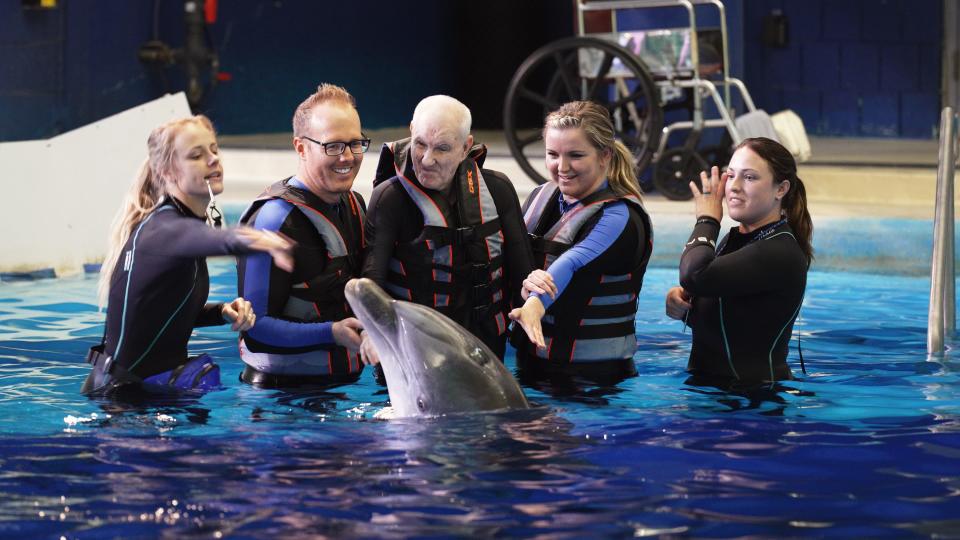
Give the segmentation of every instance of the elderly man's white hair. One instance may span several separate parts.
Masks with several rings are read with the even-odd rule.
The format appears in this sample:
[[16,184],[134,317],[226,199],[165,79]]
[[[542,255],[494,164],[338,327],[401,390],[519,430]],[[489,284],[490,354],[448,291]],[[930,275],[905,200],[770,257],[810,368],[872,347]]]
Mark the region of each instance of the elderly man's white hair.
[[441,115],[448,115],[456,124],[458,128],[460,138],[465,140],[470,132],[472,121],[472,117],[469,108],[457,99],[446,95],[434,95],[425,98],[419,102],[414,112],[411,122],[411,126],[417,123],[419,119]]

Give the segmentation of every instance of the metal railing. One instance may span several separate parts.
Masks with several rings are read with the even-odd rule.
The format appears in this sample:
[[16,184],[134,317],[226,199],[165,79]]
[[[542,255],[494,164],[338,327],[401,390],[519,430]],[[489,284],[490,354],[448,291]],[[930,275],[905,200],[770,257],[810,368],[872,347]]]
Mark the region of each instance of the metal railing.
[[927,348],[929,355],[941,355],[944,351],[944,340],[954,337],[956,325],[955,305],[954,204],[954,176],[956,164],[956,115],[951,107],[945,107],[942,111],[940,124],[939,157],[936,190],[933,249],[931,269],[931,284],[928,317]]

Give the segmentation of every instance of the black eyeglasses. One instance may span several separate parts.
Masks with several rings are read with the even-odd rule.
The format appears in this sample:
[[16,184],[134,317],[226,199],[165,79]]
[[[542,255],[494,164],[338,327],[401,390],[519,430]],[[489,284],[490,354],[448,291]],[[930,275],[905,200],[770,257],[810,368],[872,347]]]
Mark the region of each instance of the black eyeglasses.
[[345,142],[341,141],[329,142],[324,143],[307,136],[301,136],[301,138],[308,140],[323,147],[326,155],[331,156],[338,156],[344,153],[348,146],[353,154],[361,154],[367,151],[371,143],[371,139],[365,138]]

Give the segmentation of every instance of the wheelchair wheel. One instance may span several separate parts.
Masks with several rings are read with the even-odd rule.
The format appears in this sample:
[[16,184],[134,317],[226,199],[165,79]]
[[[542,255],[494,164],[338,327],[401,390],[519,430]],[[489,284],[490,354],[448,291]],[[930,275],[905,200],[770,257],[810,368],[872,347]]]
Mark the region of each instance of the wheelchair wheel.
[[[629,51],[613,42],[590,37],[572,37],[551,43],[537,50],[521,64],[510,83],[504,104],[504,129],[510,151],[524,172],[539,185],[545,182],[541,130],[543,118],[564,103],[577,100],[591,100],[606,107],[614,120],[616,135],[631,151],[634,157],[638,176],[646,169],[658,144],[663,122],[663,113],[659,100],[659,90],[644,64]],[[525,130],[519,117],[531,107],[539,112],[540,125]]]
[[653,177],[653,183],[656,189],[670,200],[687,200],[693,198],[688,185],[692,179],[700,188],[700,171],[709,170],[707,162],[696,151],[689,151],[684,148],[675,148],[664,151],[654,166]]

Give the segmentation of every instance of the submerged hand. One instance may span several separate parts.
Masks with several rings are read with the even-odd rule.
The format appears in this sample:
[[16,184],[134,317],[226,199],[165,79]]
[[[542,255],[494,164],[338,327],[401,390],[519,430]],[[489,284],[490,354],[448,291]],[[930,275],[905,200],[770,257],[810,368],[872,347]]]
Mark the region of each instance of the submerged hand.
[[352,352],[358,352],[363,340],[360,333],[363,327],[359,320],[352,317],[348,317],[332,324],[332,331],[335,342],[339,345],[347,348]]
[[539,348],[545,348],[545,342],[542,330],[541,320],[545,312],[542,302],[537,297],[529,297],[522,307],[513,309],[509,314],[510,319],[519,323],[526,333],[529,340]]
[[253,327],[255,323],[256,316],[249,301],[242,298],[237,298],[231,302],[223,304],[221,311],[221,315],[226,322],[232,323],[231,328],[234,331],[246,331]]
[[681,287],[672,287],[668,292],[666,296],[665,309],[667,317],[678,320],[683,320],[691,307],[691,296]]
[[721,175],[717,166],[712,166],[709,178],[705,170],[700,173],[702,189],[698,189],[696,184],[693,180],[689,184],[691,192],[694,197],[696,217],[707,216],[711,217],[719,221],[723,219],[723,203],[725,192],[725,188],[728,178],[728,173],[725,172]]
[[523,280],[521,295],[525,301],[531,293],[544,294],[549,295],[551,299],[555,299],[558,290],[551,275],[546,271],[541,269],[537,269],[532,271],[524,281]]
[[273,259],[274,264],[279,268],[287,272],[292,272],[294,267],[293,250],[295,243],[291,240],[280,234],[272,231],[261,230],[244,227],[239,227],[237,231],[238,236],[246,242],[249,247],[255,250],[269,253]]

